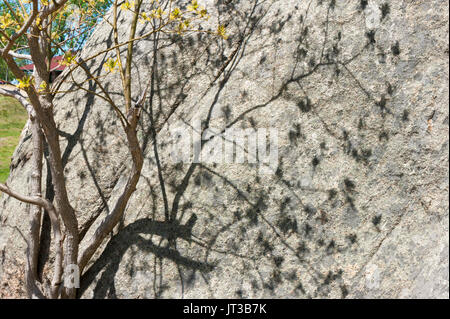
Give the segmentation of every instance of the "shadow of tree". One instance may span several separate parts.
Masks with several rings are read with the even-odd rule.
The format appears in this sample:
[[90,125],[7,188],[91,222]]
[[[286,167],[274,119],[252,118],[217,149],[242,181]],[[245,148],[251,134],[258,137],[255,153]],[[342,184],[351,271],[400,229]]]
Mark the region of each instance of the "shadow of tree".
[[[215,265],[205,262],[198,261],[182,256],[176,249],[174,243],[176,239],[184,240],[190,243],[192,234],[191,233],[196,220],[196,215],[192,215],[185,225],[181,225],[176,222],[171,223],[154,221],[150,219],[140,219],[125,227],[116,235],[111,238],[107,246],[100,257],[98,262],[83,275],[82,286],[79,291],[81,296],[84,291],[93,281],[98,273],[102,271],[101,279],[96,283],[96,287],[94,291],[94,298],[115,297],[114,276],[118,269],[119,264],[124,254],[131,245],[136,246],[140,252],[154,255],[158,259],[167,259],[183,267],[204,273],[207,273],[213,270]],[[161,243],[155,244],[151,239],[153,235],[166,239],[168,243],[163,247]],[[150,239],[145,239],[142,235],[151,235]],[[155,291],[155,297],[162,293]]]
[[[354,171],[362,171],[368,177],[376,166],[382,150],[389,142],[392,123],[399,117],[406,121],[405,111],[392,109],[389,102],[396,89],[387,80],[374,76],[374,83],[365,83],[353,69],[353,64],[363,56],[376,56],[376,30],[367,30],[360,17],[364,15],[359,3],[349,10],[334,1],[313,1],[286,10],[279,1],[266,2],[216,1],[218,20],[229,27],[233,34],[225,42],[202,34],[182,36],[159,34],[138,44],[133,85],[142,91],[144,79],[151,78],[150,94],[142,116],[140,138],[150,169],[143,176],[134,203],[130,204],[126,217],[114,233],[101,254],[83,275],[80,297],[92,289],[94,298],[120,298],[116,276],[122,267],[128,267],[128,278],[134,278],[141,262],[152,272],[138,286],[152,286],[152,290],[140,297],[164,297],[165,290],[174,293],[173,273],[165,277],[167,264],[176,269],[182,297],[202,279],[211,295],[219,288],[210,283],[211,279],[231,272],[243,278],[230,278],[235,297],[261,296],[320,297],[336,296],[345,298],[350,290],[344,279],[347,274],[339,259],[354,261],[362,235],[378,232],[382,214],[365,213],[370,202],[365,181],[355,180]],[[287,137],[281,146],[279,165],[271,178],[258,173],[258,164],[244,163],[232,173],[214,163],[171,163],[168,159],[171,140],[164,129],[177,120],[189,126],[195,114],[201,116],[201,136],[212,127],[220,128],[214,138],[202,138],[200,152],[234,127],[253,128],[269,123],[266,117],[277,112],[278,127]],[[68,141],[64,159],[69,159],[74,144],[80,144],[82,155],[102,203],[82,226],[83,237],[96,222],[102,211],[108,210],[108,201],[116,185],[120,185],[118,173],[107,193],[97,179],[104,180],[102,158],[89,162],[89,151],[108,142],[104,130],[113,120],[96,117],[98,130],[88,138],[80,138],[92,100],[88,100],[75,135],[62,134]],[[248,87],[233,87],[235,81],[255,81],[252,72],[272,80],[271,88],[255,97]],[[285,67],[276,57],[279,45],[289,47],[294,62],[278,77],[277,72]],[[349,35],[345,34],[345,19],[361,26],[351,49],[347,49]],[[332,160],[339,160],[344,168],[333,177],[327,169],[336,169]],[[126,167],[125,160],[108,170],[123,171]],[[110,95],[120,98],[121,92],[111,88]],[[358,99],[359,105],[345,106],[352,99]],[[246,146],[242,146],[246,156],[253,156]],[[286,110],[274,109],[274,104]],[[196,80],[201,90],[196,91]]]

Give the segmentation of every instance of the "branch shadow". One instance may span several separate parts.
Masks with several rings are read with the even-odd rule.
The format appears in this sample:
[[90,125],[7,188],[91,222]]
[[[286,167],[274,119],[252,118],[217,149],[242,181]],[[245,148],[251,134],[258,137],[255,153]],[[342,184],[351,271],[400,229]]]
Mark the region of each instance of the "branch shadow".
[[[242,265],[243,277],[251,273],[250,288],[241,287],[234,292],[236,297],[243,298],[252,290],[279,296],[278,290],[289,296],[313,298],[335,295],[344,298],[350,293],[342,266],[329,260],[339,259],[343,254],[354,255],[361,236],[356,229],[363,210],[359,185],[350,174],[345,173],[334,186],[315,187],[303,181],[289,165],[301,154],[305,170],[311,180],[318,176],[330,153],[329,143],[336,145],[336,153],[342,154],[349,165],[370,173],[378,163],[373,151],[389,143],[389,119],[398,116],[388,103],[394,88],[387,82],[385,90],[372,91],[352,70],[352,63],[364,54],[374,54],[374,30],[366,31],[349,57],[342,54],[342,33],[331,28],[333,16],[337,6],[335,1],[310,1],[302,13],[296,8],[290,14],[274,13],[275,21],[271,24],[261,23],[272,7],[261,10],[266,1],[255,1],[249,10],[243,12],[236,2],[218,1],[219,19],[232,16],[228,23],[237,25],[237,32],[226,41],[217,43],[217,52],[210,52],[206,38],[167,36],[159,35],[142,42],[147,51],[140,52],[146,56],[147,75],[139,64],[135,65],[137,77],[144,80],[150,74],[151,82],[149,98],[143,112],[140,130],[142,147],[157,175],[157,180],[141,176],[150,195],[142,204],[141,211],[152,218],[139,218],[126,225],[124,220],[99,257],[83,275],[80,297],[92,287],[94,298],[118,298],[116,277],[124,260],[144,262],[146,269],[151,269],[150,259],[154,258],[152,274],[145,279],[153,282],[153,296],[158,299],[169,288],[163,281],[163,263],[170,262],[177,268],[182,297],[200,276],[210,291],[214,290],[208,280],[220,265],[210,260],[213,253],[236,258]],[[294,19],[300,20],[293,36],[295,62],[287,77],[283,78],[264,103],[252,103],[246,108],[223,107],[224,124],[216,135],[222,139],[227,130],[239,125],[256,129],[258,125],[258,112],[269,108],[276,102],[285,101],[296,106],[296,118],[286,121],[289,142],[276,170],[273,185],[269,185],[256,173],[257,165],[246,163],[247,180],[235,182],[215,164],[191,163],[186,165],[169,163],[162,155],[167,153],[165,140],[158,135],[169,120],[176,118],[188,124],[177,108],[190,98],[196,103],[208,104],[202,118],[201,135],[209,128],[226,89],[239,69],[243,60],[260,53],[249,49],[250,39],[266,32],[276,40]],[[315,97],[310,81],[321,81],[325,79],[333,86],[348,85],[372,107],[355,110],[357,123],[345,122],[345,113],[340,124],[332,123],[326,107],[335,101],[335,96]],[[306,141],[314,132],[305,130],[303,121],[315,121],[325,137],[315,149],[305,150]],[[207,74],[211,83],[201,97],[193,97],[189,87],[190,82],[201,74]],[[206,55],[205,66],[193,71],[193,65],[182,60],[178,51],[190,51],[195,56]],[[219,197],[223,193],[235,196],[226,203],[206,203],[186,195],[189,191],[199,196],[206,194]],[[353,227],[336,235],[330,227],[338,214]],[[362,232],[379,232],[380,214],[368,221],[374,226]],[[314,9],[325,18],[320,24],[309,20]],[[200,152],[208,145],[215,143],[213,137],[201,141]],[[252,252],[240,251],[248,241],[255,244]],[[213,225],[195,233],[194,226],[200,229],[200,216],[202,223]],[[245,103],[246,95],[245,88],[235,103]],[[267,58],[263,53],[258,61],[260,66],[265,66]],[[135,277],[135,267],[130,266],[128,277]],[[374,142],[365,137],[374,134],[380,138]],[[225,246],[220,237],[231,237]],[[163,214],[157,207],[162,197]],[[287,259],[298,269],[287,267]],[[186,245],[196,253],[186,253]],[[269,270],[259,269],[262,262]],[[282,191],[271,193],[276,186]],[[370,119],[376,126],[366,125]],[[211,99],[202,100],[209,93]],[[313,35],[321,34],[319,41]],[[250,156],[248,149],[244,147],[245,153]],[[120,91],[110,94],[120,96]]]

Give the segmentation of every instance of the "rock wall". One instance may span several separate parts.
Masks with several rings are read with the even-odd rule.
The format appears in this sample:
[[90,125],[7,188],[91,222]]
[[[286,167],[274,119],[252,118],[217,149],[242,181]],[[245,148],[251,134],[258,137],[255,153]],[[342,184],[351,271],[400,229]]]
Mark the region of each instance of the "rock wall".
[[[132,79],[136,98],[151,78],[151,93],[143,113],[140,135],[146,159],[142,177],[121,224],[113,232],[85,273],[79,296],[89,298],[448,298],[448,249],[448,150],[449,146],[448,89],[448,1],[342,1],[326,0],[296,1],[249,1],[203,0],[212,16],[204,28],[225,24],[231,37],[225,40],[201,33],[182,37],[165,33],[138,43]],[[124,184],[130,162],[117,119],[107,104],[96,96],[81,91],[58,96],[55,109],[59,125],[70,196],[80,219],[80,230],[88,238],[99,221],[106,214]],[[3,291],[10,289],[10,270],[23,265],[25,245],[19,231],[26,227],[26,206],[3,194],[0,205],[0,275]],[[225,133],[237,128],[259,133],[263,128],[276,130],[277,161],[272,165],[254,154],[251,143],[235,145],[234,153],[249,156],[244,163],[213,159],[218,147],[234,147]],[[26,127],[13,159],[9,186],[26,192],[29,175],[30,137]],[[201,148],[193,142],[192,148],[201,150],[201,161],[176,162],[175,153],[190,149],[184,143],[206,129],[217,134],[205,137]],[[110,27],[104,22],[93,34],[82,54],[86,57],[112,44]],[[122,97],[117,74],[107,76],[106,90],[119,101]],[[49,243],[50,230],[44,218],[42,267],[53,258],[44,252]],[[100,76],[107,54],[87,63],[93,73]],[[52,198],[51,179],[43,180],[47,197]],[[162,196],[159,166],[166,191],[167,201]],[[81,82],[85,76],[81,70],[74,77]],[[93,81],[85,87],[100,92]],[[121,22],[125,27],[130,17],[123,15]],[[149,28],[140,24],[141,33]]]

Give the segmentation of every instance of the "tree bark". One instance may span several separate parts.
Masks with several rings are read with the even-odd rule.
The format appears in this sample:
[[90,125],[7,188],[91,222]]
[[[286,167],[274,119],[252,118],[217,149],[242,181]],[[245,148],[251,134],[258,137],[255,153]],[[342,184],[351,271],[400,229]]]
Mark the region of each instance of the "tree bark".
[[[30,239],[28,249],[28,259],[26,277],[29,297],[34,298],[33,290],[30,289],[39,278],[38,269],[40,234],[42,211],[41,207],[37,205],[31,205],[29,213],[30,213],[29,237]],[[29,121],[32,134],[32,139],[33,149],[31,165],[32,165],[30,189],[30,196],[41,197],[42,195],[41,183],[42,179],[42,167],[43,145],[43,138],[40,125],[37,119],[33,114],[29,114]]]

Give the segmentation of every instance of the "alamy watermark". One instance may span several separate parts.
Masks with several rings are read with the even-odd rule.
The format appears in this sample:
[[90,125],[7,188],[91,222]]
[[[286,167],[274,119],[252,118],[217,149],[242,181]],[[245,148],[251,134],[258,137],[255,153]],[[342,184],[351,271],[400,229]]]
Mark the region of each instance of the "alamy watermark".
[[246,163],[258,165],[260,174],[274,174],[277,168],[279,160],[278,155],[278,130],[275,128],[240,128],[232,127],[222,130],[211,128],[202,128],[202,124],[200,120],[194,120],[189,124],[183,123],[177,126],[172,126],[169,130],[171,138],[171,160],[176,163],[230,164],[241,164]]

